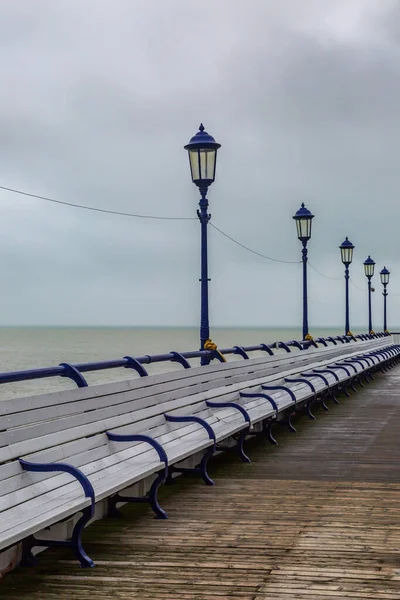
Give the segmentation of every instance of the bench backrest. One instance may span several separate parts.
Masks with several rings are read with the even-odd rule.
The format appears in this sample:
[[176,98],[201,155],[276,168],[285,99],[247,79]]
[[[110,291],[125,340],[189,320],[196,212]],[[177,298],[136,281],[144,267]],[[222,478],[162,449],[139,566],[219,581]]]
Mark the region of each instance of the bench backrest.
[[240,363],[229,363],[195,368],[173,373],[164,373],[135,380],[60,392],[27,398],[10,400],[0,403],[0,463],[51,447],[127,425],[133,425],[162,415],[166,412],[207,399],[207,392],[229,386],[235,393],[240,383],[250,384],[260,379],[280,377],[282,373],[299,372],[314,363],[332,361],[341,357],[363,352],[388,345],[389,338],[343,345],[309,352],[303,351],[282,356],[271,356],[247,360]]
[[[309,367],[326,364],[351,355],[362,353],[390,345],[391,339],[385,338],[308,351],[256,358],[240,362],[213,365],[145,377],[140,379],[25,398],[5,401],[0,404],[0,511],[22,502],[38,492],[32,482],[47,480],[46,491],[66,482],[66,475],[36,474],[22,473],[18,457],[30,458],[37,462],[53,462],[62,460],[79,467],[108,456],[110,452],[106,430],[134,433],[155,432],[159,434],[175,428],[174,424],[166,423],[164,413],[180,410],[186,413],[193,413],[204,409],[206,399],[220,397],[226,401],[237,396],[240,389],[263,382],[274,381],[286,374],[297,373]],[[147,456],[155,453],[144,444],[138,444],[136,452]]]

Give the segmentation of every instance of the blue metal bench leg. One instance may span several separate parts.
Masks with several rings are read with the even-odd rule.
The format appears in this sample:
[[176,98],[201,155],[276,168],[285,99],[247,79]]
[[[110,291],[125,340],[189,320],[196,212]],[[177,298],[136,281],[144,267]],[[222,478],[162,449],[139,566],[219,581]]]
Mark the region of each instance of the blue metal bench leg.
[[359,384],[363,389],[365,386],[363,382],[362,382],[361,373],[357,380],[357,384],[358,382]]
[[70,540],[62,540],[58,541],[54,540],[41,540],[37,539],[32,536],[23,541],[22,548],[22,555],[21,566],[35,566],[38,561],[31,551],[35,547],[65,547],[72,548],[78,560],[83,568],[91,568],[95,566],[94,562],[86,553],[83,548],[81,539],[82,533],[86,525],[93,516],[92,506],[88,506],[82,511],[82,515],[74,527],[72,535]]
[[306,407],[306,411],[310,419],[315,420],[316,418],[312,412],[311,408],[314,402],[314,398],[311,399],[311,400],[307,402]]
[[247,436],[248,431],[244,431],[246,432],[241,433],[238,439],[237,444],[237,451],[240,459],[244,462],[250,463],[251,459],[248,457],[244,451],[244,443]]
[[201,469],[201,473],[203,480],[206,485],[211,485],[211,486],[215,485],[214,481],[212,480],[207,471],[209,459],[213,456],[214,452],[214,448],[209,448],[203,457],[199,467]]
[[335,404],[340,404],[340,403],[336,396],[335,391],[336,390],[332,389],[330,391],[330,395],[332,399]]
[[168,517],[167,513],[161,507],[158,500],[158,490],[162,483],[164,483],[167,475],[166,470],[159,472],[151,487],[148,495],[140,497],[122,496],[119,493],[108,499],[108,511],[107,516],[113,518],[117,518],[121,516],[121,514],[117,507],[117,503],[149,503],[157,518],[160,519],[167,519]]
[[345,385],[341,386],[341,390],[345,396],[349,398],[350,396],[350,395],[347,390],[347,384],[343,384]]
[[364,374],[364,379],[366,383],[370,383],[372,380],[372,379],[370,371],[366,371]]
[[157,477],[150,488],[149,497],[148,497],[150,505],[158,519],[167,519],[168,517],[167,513],[161,507],[158,500],[158,490],[161,485],[166,479],[166,473],[159,473]]
[[166,483],[169,484],[173,483],[172,473],[177,472],[179,473],[200,474],[205,484],[211,486],[215,485],[214,481],[211,478],[208,473],[208,462],[214,454],[215,450],[215,446],[211,446],[213,447],[208,448],[203,457],[198,467],[190,468],[185,468],[170,466],[168,476]]
[[275,421],[270,420],[266,423],[264,423],[263,430],[267,436],[267,437],[271,444],[275,445],[279,445],[277,441],[274,437],[272,431],[272,427]]
[[288,427],[289,430],[294,433],[297,433],[297,429],[294,426],[291,419],[296,414],[294,413],[290,413],[286,421],[286,423]]
[[218,449],[225,450],[236,450],[237,453],[240,459],[244,462],[250,463],[251,459],[248,457],[244,451],[244,443],[246,438],[250,432],[250,426],[242,432],[237,436],[233,436],[236,441],[236,447],[227,447],[217,446]]
[[80,563],[82,567],[86,568],[90,568],[94,567],[94,563],[92,559],[87,555],[83,548],[82,543],[81,536],[84,529],[87,523],[89,522],[93,515],[91,507],[85,508],[81,517],[74,527],[73,533],[71,539],[71,545],[76,556]]
[[321,402],[322,406],[325,411],[329,411],[330,410],[328,406],[327,406],[325,402],[325,398],[329,396],[329,393],[324,393],[321,398]]
[[22,557],[20,565],[24,567],[32,567],[37,565],[39,561],[33,554],[32,551],[36,544],[35,538],[32,536],[30,536],[22,541]]
[[354,380],[352,380],[350,386],[351,388],[354,392],[358,392],[358,390],[356,389]]

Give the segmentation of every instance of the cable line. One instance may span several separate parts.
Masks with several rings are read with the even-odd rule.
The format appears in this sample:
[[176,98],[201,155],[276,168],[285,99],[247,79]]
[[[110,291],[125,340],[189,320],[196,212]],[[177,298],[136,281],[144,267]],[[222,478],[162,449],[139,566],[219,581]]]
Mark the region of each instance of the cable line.
[[335,280],[343,279],[342,278],[342,276],[338,277],[335,277],[329,276],[325,274],[320,271],[315,267],[308,261],[309,266],[317,273],[322,276],[328,279]]
[[359,290],[363,292],[366,292],[367,290],[367,288],[362,288],[357,285],[354,283],[352,278],[350,276],[350,282],[353,286],[354,287]]
[[277,259],[263,254],[248,247],[224,232],[211,222],[208,223],[212,227],[225,237],[234,243],[246,250],[258,256],[271,261],[280,263],[291,264],[297,264],[302,261],[290,261]]
[[30,197],[58,204],[91,211],[122,216],[145,219],[166,220],[198,220],[194,217],[173,217],[149,215],[138,214],[130,213],[99,208],[83,205],[73,203],[39,195],[0,185],[0,189],[21,195]]

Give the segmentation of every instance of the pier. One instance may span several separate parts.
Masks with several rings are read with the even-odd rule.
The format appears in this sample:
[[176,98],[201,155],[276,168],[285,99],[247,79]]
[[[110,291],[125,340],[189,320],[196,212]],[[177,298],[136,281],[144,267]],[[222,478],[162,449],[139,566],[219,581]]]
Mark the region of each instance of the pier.
[[87,529],[84,536],[85,546],[97,565],[95,569],[81,569],[68,551],[53,548],[41,554],[39,565],[33,568],[20,568],[6,576],[1,585],[1,595],[8,600],[23,600],[150,599],[221,600],[232,598],[247,600],[337,600],[347,598],[354,600],[400,600],[400,403],[399,399],[400,365],[383,375],[377,375],[370,385],[347,398],[340,396],[338,406],[329,402],[330,412],[317,409],[315,422],[303,417],[297,423],[297,435],[276,425],[278,447],[258,438],[250,442],[252,464],[243,464],[225,454],[216,457],[210,465],[210,472],[217,486],[211,488],[196,479],[180,478],[160,491],[160,498],[170,517],[167,521],[155,520],[149,506],[130,506],[123,507],[123,518],[100,520]]

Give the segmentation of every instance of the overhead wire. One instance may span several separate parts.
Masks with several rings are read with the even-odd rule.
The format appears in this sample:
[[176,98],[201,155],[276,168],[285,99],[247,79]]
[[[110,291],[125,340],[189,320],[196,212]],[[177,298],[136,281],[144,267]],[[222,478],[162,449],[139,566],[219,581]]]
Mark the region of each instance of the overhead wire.
[[242,243],[237,240],[223,231],[215,225],[210,221],[209,224],[212,227],[225,237],[237,245],[250,252],[258,256],[271,261],[280,263],[291,264],[297,264],[302,261],[291,261],[283,260],[275,258],[268,256],[256,251]]
[[[79,204],[61,200],[28,192],[18,189],[0,185],[0,189],[6,191],[24,196],[41,200],[56,204],[89,211],[128,217],[133,218],[156,220],[179,221],[192,221],[198,219],[195,217],[180,217],[153,215],[125,212]],[[298,264],[302,262],[301,260],[293,261],[278,259],[267,255],[253,249],[234,238],[225,232],[210,221],[209,225],[223,236],[243,249],[257,256],[273,262],[288,264]],[[308,262],[309,266],[322,277],[333,280],[338,280],[342,277],[333,277],[325,274],[315,267],[312,263]],[[353,282],[352,278],[350,278],[351,284],[360,291],[367,291],[361,288]],[[400,294],[390,294],[397,297]]]
[[334,280],[338,280],[343,278],[341,277],[335,277],[329,276],[325,274],[320,271],[309,262],[311,261],[308,261],[308,265],[317,273],[322,276],[328,279]]
[[145,219],[166,220],[182,220],[187,221],[196,220],[196,217],[174,217],[166,216],[146,215],[112,210],[95,207],[73,203],[39,195],[0,185],[0,189],[21,195],[42,200],[53,203],[81,209],[91,211],[122,216]]

